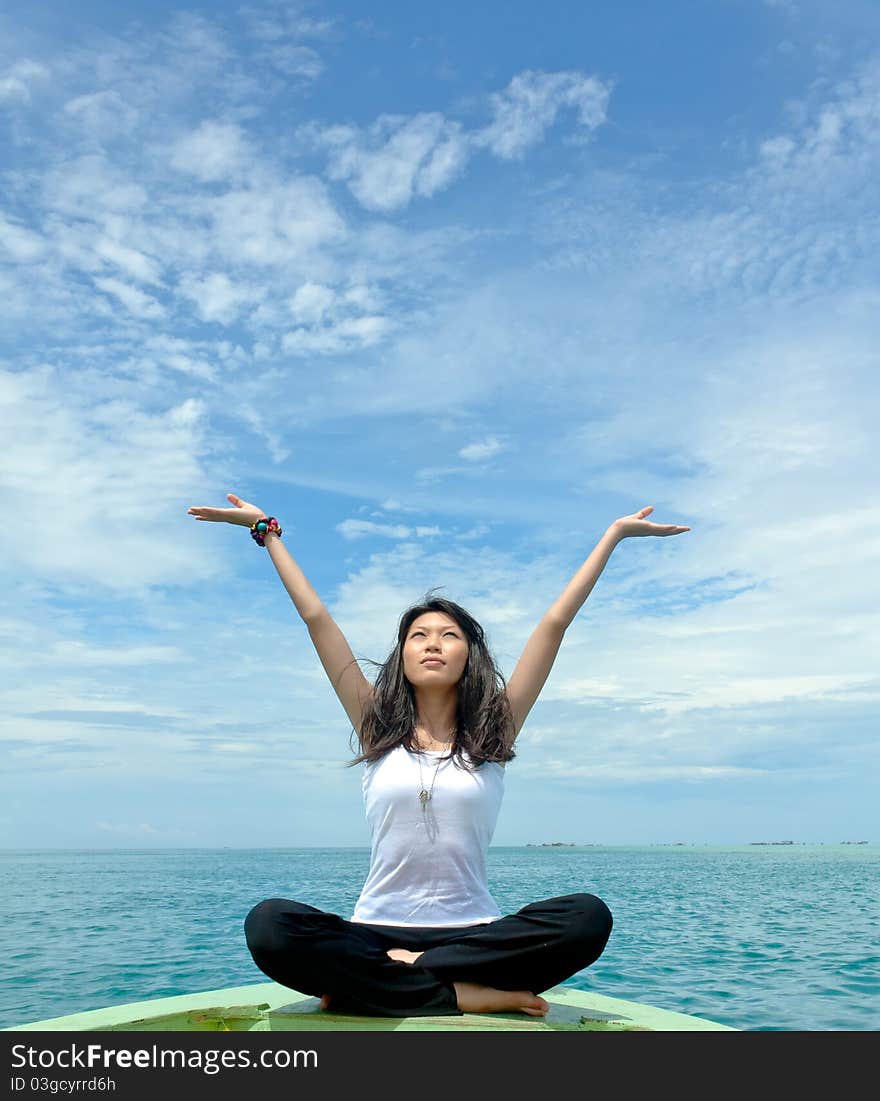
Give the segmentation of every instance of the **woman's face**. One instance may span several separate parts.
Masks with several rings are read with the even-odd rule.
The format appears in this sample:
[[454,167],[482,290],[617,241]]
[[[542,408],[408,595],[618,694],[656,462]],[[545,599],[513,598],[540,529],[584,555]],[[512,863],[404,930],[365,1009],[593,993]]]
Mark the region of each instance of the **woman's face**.
[[442,612],[428,612],[416,618],[410,625],[404,638],[402,651],[404,674],[413,687],[443,686],[448,687],[456,685],[462,677],[468,657],[469,647],[466,635],[454,619]]

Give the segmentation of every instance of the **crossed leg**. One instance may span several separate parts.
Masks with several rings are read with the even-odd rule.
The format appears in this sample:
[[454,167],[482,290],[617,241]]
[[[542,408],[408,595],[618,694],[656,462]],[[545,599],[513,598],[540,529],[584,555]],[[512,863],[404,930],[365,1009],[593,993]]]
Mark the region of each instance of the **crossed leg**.
[[[453,982],[458,1007],[462,1012],[473,1013],[504,1012],[520,1012],[533,1016],[546,1016],[550,1003],[528,991],[506,991],[476,983],[462,982]],[[423,953],[398,948],[388,950],[386,954],[392,959],[409,964],[415,963]],[[333,1001],[331,995],[325,993],[321,998],[320,1008],[325,1011],[331,1010]]]
[[603,901],[589,894],[563,896],[534,903],[513,914],[488,923],[450,929],[358,925],[291,900],[275,899],[259,904],[249,915],[245,925],[249,948],[257,965],[275,981],[321,998],[322,1008],[343,1004],[353,1012],[391,1016],[431,1015],[467,1012],[517,1012],[544,1017],[550,1006],[539,994],[591,964],[601,954],[611,930],[611,915]]
[[[549,1009],[549,1002],[528,991],[507,991],[471,982],[453,982],[458,1006],[462,1012],[476,1013],[497,1012],[521,1012],[533,1016],[545,1016]],[[423,953],[415,952],[400,948],[388,949],[386,954],[393,959],[410,964],[415,963]],[[322,999],[322,1009],[329,1006],[329,998],[325,995]]]

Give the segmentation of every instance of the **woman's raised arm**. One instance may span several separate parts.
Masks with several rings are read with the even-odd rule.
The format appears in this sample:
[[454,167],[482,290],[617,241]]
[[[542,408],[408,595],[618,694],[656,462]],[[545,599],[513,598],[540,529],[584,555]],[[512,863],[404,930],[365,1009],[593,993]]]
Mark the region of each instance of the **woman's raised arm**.
[[690,527],[658,524],[645,519],[653,510],[653,506],[647,506],[634,514],[620,518],[610,525],[596,546],[536,627],[507,683],[507,692],[513,718],[513,738],[517,735],[549,676],[566,630],[590,594],[617,544],[624,538],[642,536],[669,536],[689,531]]
[[[301,569],[278,536],[271,531],[264,535],[264,545],[284,586],[306,626],[323,667],[355,730],[359,735],[365,706],[373,693],[373,687],[361,670],[341,630]],[[187,512],[199,521],[224,522],[249,528],[255,522],[267,515],[259,508],[230,493],[227,497],[233,508],[190,507]]]

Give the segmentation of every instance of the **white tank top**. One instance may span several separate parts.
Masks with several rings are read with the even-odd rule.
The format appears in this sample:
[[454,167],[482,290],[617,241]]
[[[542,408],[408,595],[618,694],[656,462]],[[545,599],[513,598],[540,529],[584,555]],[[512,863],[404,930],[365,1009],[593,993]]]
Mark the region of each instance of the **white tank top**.
[[362,783],[366,817],[371,830],[371,856],[369,870],[351,921],[370,924],[437,927],[485,923],[502,916],[489,891],[487,879],[487,852],[496,824],[503,796],[504,766],[490,761],[473,770],[457,767],[451,757],[440,762],[430,799],[423,808],[418,796],[423,783],[428,790],[444,751],[424,751],[418,756],[399,745],[365,768]]

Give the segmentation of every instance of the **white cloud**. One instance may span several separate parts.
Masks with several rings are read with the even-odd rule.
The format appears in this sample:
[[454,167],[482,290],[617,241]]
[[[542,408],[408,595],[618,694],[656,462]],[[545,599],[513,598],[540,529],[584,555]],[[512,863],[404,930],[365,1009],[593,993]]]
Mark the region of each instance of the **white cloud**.
[[470,474],[473,469],[469,466],[432,466],[418,468],[415,472],[415,477],[417,484],[432,484],[447,479],[453,479],[457,476]]
[[495,436],[490,436],[484,440],[470,444],[460,449],[458,453],[460,457],[468,461],[482,461],[491,458],[505,450],[507,445],[503,443]]
[[224,272],[214,272],[203,277],[185,276],[181,279],[180,288],[183,295],[195,303],[199,317],[204,321],[230,325],[239,317],[244,307],[262,298],[262,290],[251,286],[235,283]]
[[857,179],[859,173],[875,163],[880,142],[880,61],[874,58],[861,66],[852,77],[839,83],[823,102],[815,106],[805,103],[798,105],[802,121],[791,133],[778,135],[762,142],[760,148],[767,161],[766,169],[779,171],[778,183],[811,187],[824,186],[829,176],[843,172],[845,181]]
[[10,221],[0,213],[0,248],[5,249],[14,261],[21,263],[29,263],[42,258],[46,251],[46,241],[42,236],[19,224]]
[[148,204],[148,193],[144,186],[123,167],[113,161],[106,154],[88,153],[67,159],[59,168],[47,171],[41,179],[46,205],[50,210],[90,222],[98,222],[106,213],[134,213],[142,210]]
[[324,64],[319,54],[312,48],[300,45],[274,45],[266,50],[266,56],[273,66],[289,77],[300,77],[307,80],[315,80],[324,70]]
[[184,354],[169,352],[162,357],[162,363],[169,368],[184,375],[202,379],[206,381],[214,381],[216,377],[216,370],[211,364]]
[[364,284],[354,284],[345,288],[341,293],[342,301],[349,307],[359,310],[373,312],[381,309],[384,299],[377,287]]
[[521,157],[529,147],[540,141],[548,128],[553,125],[560,111],[567,108],[576,110],[579,123],[588,130],[594,130],[605,121],[610,87],[594,77],[587,77],[578,72],[556,72],[526,71],[514,77],[504,91],[492,94],[493,122],[472,137],[475,143],[488,146],[497,156],[507,159]]
[[249,426],[256,436],[264,441],[268,449],[272,459],[276,464],[284,462],[290,456],[290,450],[283,440],[283,430],[267,419],[264,413],[259,411],[249,404],[239,406],[239,413],[245,423]]
[[94,283],[100,290],[113,297],[119,302],[134,316],[144,319],[156,319],[165,316],[165,309],[156,299],[138,289],[115,278],[97,278]]
[[276,3],[270,3],[257,8],[247,4],[238,9],[246,21],[248,32],[257,39],[273,42],[290,38],[326,38],[333,33],[336,21],[330,18],[316,18],[305,13],[301,5],[280,5]]
[[[797,123],[787,132],[756,141],[757,158],[742,173],[726,179],[723,187],[705,183],[687,202],[659,215],[645,216],[646,194],[633,178],[592,179],[590,193],[557,205],[558,217],[544,229],[558,240],[559,267],[603,273],[603,309],[606,315],[616,312],[611,304],[619,295],[621,320],[633,316],[633,295],[662,300],[676,313],[684,309],[688,296],[707,296],[704,307],[725,303],[728,311],[746,309],[760,317],[777,310],[838,289],[861,266],[867,277],[871,257],[880,242],[873,223],[874,183],[880,163],[880,64],[873,60],[817,102],[797,104]],[[596,314],[590,324],[604,327],[605,319]]]
[[328,173],[332,179],[345,180],[356,198],[368,209],[389,211],[407,204],[414,195],[430,196],[450,183],[462,170],[467,158],[466,144],[459,124],[447,120],[439,113],[426,113],[407,118],[399,116],[382,116],[364,133],[349,127],[337,127],[324,132],[323,141],[330,149]]
[[309,252],[331,244],[345,235],[345,224],[320,181],[309,177],[299,177],[284,182],[230,191],[220,197],[202,200],[202,207],[211,219],[214,243],[219,253],[236,263],[247,263],[259,266],[274,266],[304,259]]
[[380,314],[361,312],[381,305],[381,297],[374,288],[357,284],[351,287],[335,289],[326,285],[309,281],[299,286],[290,300],[289,311],[298,326],[284,335],[281,346],[290,354],[304,354],[314,352],[321,354],[334,354],[372,346],[386,337],[392,328],[390,319]]
[[31,97],[31,91],[34,85],[47,81],[50,76],[49,70],[42,64],[25,59],[14,64],[0,77],[0,100],[27,102]]
[[493,122],[480,130],[466,131],[462,125],[438,112],[420,113],[413,116],[383,115],[364,131],[350,126],[329,127],[322,133],[312,132],[313,137],[330,151],[328,173],[331,178],[346,181],[353,194],[365,208],[378,211],[393,211],[408,204],[416,196],[428,197],[451,185],[464,171],[474,147],[484,147],[505,160],[518,157],[542,138],[563,108],[575,108],[580,125],[592,131],[604,122],[610,88],[595,78],[575,72],[548,73],[528,71],[514,77],[504,92],[492,94]]
[[783,161],[793,152],[796,147],[795,143],[790,137],[782,136],[772,139],[768,139],[761,143],[760,147],[760,151],[762,155],[769,158],[773,158]]
[[[163,335],[154,335],[143,341],[144,358],[136,360],[138,373],[143,374],[148,367],[159,366],[166,367],[175,372],[208,381],[214,381],[218,373],[217,362],[227,366],[235,360],[235,356],[230,357],[222,342],[204,342],[190,341]],[[172,412],[177,421],[186,416],[194,423],[200,419],[205,412],[204,408],[196,399],[187,398]],[[167,385],[167,378],[160,375],[163,387]]]
[[290,7],[269,4],[259,8],[246,6],[238,10],[245,20],[248,33],[262,45],[256,56],[260,64],[270,66],[289,77],[310,81],[315,80],[324,70],[324,62],[315,49],[302,43],[302,39],[328,39],[334,32],[335,20],[308,16],[298,6]]
[[298,328],[286,333],[282,340],[282,346],[285,352],[296,355],[312,353],[327,354],[337,354],[355,349],[371,347],[381,341],[388,331],[390,323],[383,316],[367,316],[348,318],[320,328]]
[[215,121],[205,121],[196,129],[178,139],[173,146],[170,163],[178,171],[191,175],[204,182],[214,182],[227,179],[236,175],[251,161],[252,153],[240,127],[234,124]]
[[441,534],[441,529],[429,526],[414,526],[381,524],[357,519],[349,519],[336,525],[336,529],[344,538],[351,540],[371,535],[395,539],[423,538],[435,536]]
[[320,323],[336,301],[336,294],[331,288],[308,281],[297,289],[290,303],[290,309],[295,321],[299,323],[309,324]]
[[98,238],[94,245],[94,250],[97,256],[111,265],[121,269],[125,274],[141,282],[156,284],[161,284],[160,264],[157,259],[105,234]]
[[115,89],[82,95],[65,103],[64,112],[91,134],[102,139],[110,139],[119,135],[129,133],[138,124],[139,114],[137,109],[124,101],[121,95]]
[[[200,465],[204,406],[192,398],[152,413],[131,401],[114,396],[102,397],[99,390],[68,375],[62,386],[60,373],[47,368],[26,373],[0,371],[0,434],[8,451],[0,472],[0,487],[6,500],[23,512],[41,515],[43,538],[24,543],[13,528],[0,537],[0,556],[13,574],[24,571],[32,578],[42,578],[58,586],[81,582],[98,590],[135,591],[189,574],[187,542],[193,533],[184,527],[184,503],[192,487],[203,484]],[[180,516],[181,533],[178,539],[157,539],[156,533]]]
[[[91,644],[79,639],[56,640],[50,647],[47,655],[50,659],[66,666],[100,667],[109,666],[135,666],[139,668],[149,664],[169,664],[185,661],[185,655],[175,647],[164,645],[140,645],[124,647],[116,646],[110,647]],[[116,702],[109,704],[89,699],[87,709],[95,711],[103,709],[119,710],[120,705]]]

